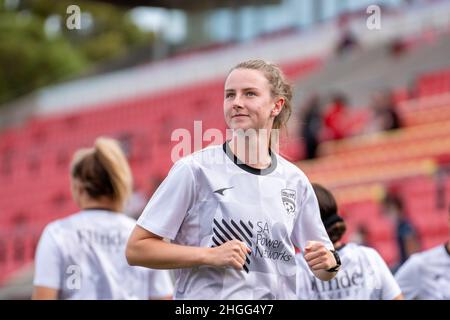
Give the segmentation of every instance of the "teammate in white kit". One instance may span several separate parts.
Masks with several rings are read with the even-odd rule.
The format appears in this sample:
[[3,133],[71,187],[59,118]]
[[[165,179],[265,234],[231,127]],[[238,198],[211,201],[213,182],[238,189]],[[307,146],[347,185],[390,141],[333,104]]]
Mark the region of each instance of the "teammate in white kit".
[[[177,268],[175,299],[296,299],[296,270],[294,244],[308,252],[306,257],[316,276],[328,281],[335,276],[337,261],[332,251],[333,247],[321,222],[317,200],[308,180],[301,170],[269,149],[269,139],[273,128],[278,129],[286,123],[291,112],[291,88],[285,81],[278,67],[261,60],[252,60],[241,63],[232,69],[225,82],[224,113],[227,126],[233,130],[232,138],[222,145],[208,147],[177,161],[144,210],[128,242],[127,257],[130,264],[158,268]],[[172,239],[171,243],[164,242],[162,238]]]
[[[405,295],[405,299],[438,300],[450,300],[450,240],[449,242],[419,253],[413,254],[396,272],[395,277]],[[450,211],[448,221],[450,228]]]
[[36,254],[33,299],[169,299],[173,294],[173,286],[168,270],[155,270],[139,267],[129,267],[125,257],[126,242],[135,224],[135,220],[124,215],[121,211],[130,192],[132,177],[127,161],[118,143],[113,139],[100,138],[96,140],[94,148],[80,150],[74,156],[71,168],[71,184],[73,198],[82,211],[63,219],[50,223],[45,229],[39,242]]
[[345,222],[338,214],[338,208],[334,197],[329,190],[318,184],[312,183],[313,187],[318,200],[322,219],[329,236],[340,256],[342,265],[340,271],[334,279],[328,282],[324,282],[316,279],[309,269],[301,253],[295,255],[299,265],[297,292],[299,299],[304,299],[335,300],[339,299],[358,300],[389,300],[394,299],[398,300],[403,299],[400,289],[389,269],[381,257],[374,249],[353,243],[343,244],[341,239],[346,229]]

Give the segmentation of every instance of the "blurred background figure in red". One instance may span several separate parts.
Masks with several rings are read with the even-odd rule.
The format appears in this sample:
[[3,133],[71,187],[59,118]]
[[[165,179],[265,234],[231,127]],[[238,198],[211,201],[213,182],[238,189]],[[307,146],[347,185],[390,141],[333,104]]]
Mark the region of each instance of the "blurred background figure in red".
[[324,129],[323,133],[324,137],[324,140],[339,140],[349,136],[351,132],[349,127],[349,123],[348,102],[347,98],[344,94],[340,93],[336,93],[332,95],[331,100],[324,113],[323,117]]

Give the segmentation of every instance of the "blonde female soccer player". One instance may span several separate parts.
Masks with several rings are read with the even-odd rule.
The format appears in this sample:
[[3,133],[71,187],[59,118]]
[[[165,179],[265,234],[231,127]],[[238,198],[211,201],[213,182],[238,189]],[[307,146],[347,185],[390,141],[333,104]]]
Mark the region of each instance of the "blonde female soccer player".
[[82,211],[65,218],[51,223],[45,229],[39,242],[36,254],[33,299],[167,299],[173,295],[173,287],[168,270],[156,270],[129,266],[125,257],[126,242],[135,224],[134,220],[121,213],[125,202],[129,195],[132,182],[131,172],[126,159],[119,145],[114,139],[98,138],[93,148],[79,150],[74,156],[71,168],[71,185],[73,198]]
[[[208,147],[177,161],[142,213],[128,242],[127,257],[130,264],[155,268],[177,268],[175,299],[296,299],[295,276],[296,272],[294,245],[301,247],[307,252],[306,258],[315,275],[323,280],[332,279],[336,272],[336,260],[332,251],[333,247],[322,224],[316,197],[308,180],[301,170],[271,150],[269,143],[274,129],[278,129],[286,124],[291,112],[291,88],[286,82],[279,68],[262,60],[251,60],[239,64],[232,69],[225,81],[223,109],[226,123],[232,131],[232,138],[221,145]],[[172,239],[171,243],[164,242],[163,238]]]

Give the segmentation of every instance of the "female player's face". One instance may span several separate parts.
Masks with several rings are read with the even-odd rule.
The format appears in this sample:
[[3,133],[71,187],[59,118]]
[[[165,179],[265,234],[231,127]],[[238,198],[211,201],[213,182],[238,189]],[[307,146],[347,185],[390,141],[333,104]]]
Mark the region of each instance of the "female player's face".
[[271,95],[271,90],[269,82],[261,71],[250,69],[235,69],[228,76],[225,83],[224,106],[224,114],[226,123],[230,129],[265,129],[270,130],[272,127],[274,116],[270,115],[275,104],[274,98]]

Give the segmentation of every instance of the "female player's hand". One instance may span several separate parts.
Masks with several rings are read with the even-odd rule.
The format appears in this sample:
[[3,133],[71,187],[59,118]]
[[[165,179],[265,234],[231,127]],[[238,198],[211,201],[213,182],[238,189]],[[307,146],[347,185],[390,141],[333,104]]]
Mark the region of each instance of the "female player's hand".
[[217,247],[211,248],[211,250],[208,258],[209,262],[208,264],[213,266],[222,267],[232,267],[239,270],[243,269],[244,264],[246,259],[246,254],[251,252],[251,250],[244,242],[237,240],[228,241]]
[[304,249],[304,257],[308,265],[312,271],[327,270],[335,266],[336,262],[333,254],[321,242],[313,241],[308,241]]

